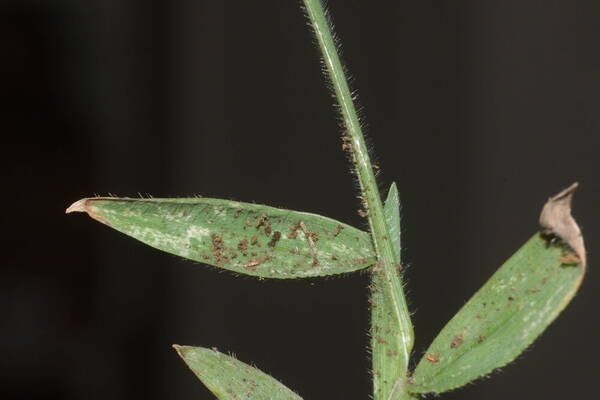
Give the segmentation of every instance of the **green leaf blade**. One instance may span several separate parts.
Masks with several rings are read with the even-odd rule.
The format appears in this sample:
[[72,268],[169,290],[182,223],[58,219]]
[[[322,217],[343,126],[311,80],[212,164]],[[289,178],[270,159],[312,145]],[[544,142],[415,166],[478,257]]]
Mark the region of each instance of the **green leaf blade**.
[[552,241],[538,233],[516,252],[462,308],[447,324],[433,342],[413,374],[413,385],[409,388],[413,393],[443,392],[459,387],[488,374],[512,361],[520,354],[539,336],[567,305],[581,284],[585,270],[572,252],[557,241]]
[[243,399],[260,400],[302,400],[302,398],[275,379],[267,374],[240,361],[215,350],[198,347],[183,346],[173,345],[180,356],[192,371],[217,398],[223,400]]
[[349,272],[368,267],[376,262],[373,248],[368,234],[350,226],[331,219],[313,214],[280,209],[267,206],[207,198],[172,199],[86,198],[75,203],[67,211],[85,211],[93,218],[117,230],[160,250],[186,258],[240,273],[265,278],[296,278],[315,277]]
[[384,206],[384,215],[388,230],[388,238],[391,244],[397,263],[401,263],[401,236],[400,213],[400,203],[398,190],[396,184],[392,182]]
[[[386,276],[380,267],[372,270],[371,293],[371,342],[373,373],[373,391],[375,400],[385,400],[408,399],[413,398],[406,393],[408,364],[412,345],[412,338],[409,331],[398,322],[390,293],[392,285],[385,285]],[[395,265],[400,266],[401,255],[400,236],[400,206],[398,192],[395,184],[392,184],[385,202],[384,211],[388,232],[388,239],[391,243],[395,258]],[[391,278],[400,281],[400,274],[397,270]]]

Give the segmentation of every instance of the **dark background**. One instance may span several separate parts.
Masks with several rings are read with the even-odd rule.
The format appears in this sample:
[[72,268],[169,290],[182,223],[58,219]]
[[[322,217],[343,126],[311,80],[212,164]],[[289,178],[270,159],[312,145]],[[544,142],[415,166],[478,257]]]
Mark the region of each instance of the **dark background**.
[[[5,399],[212,399],[170,347],[172,343],[215,346],[269,372],[308,399],[368,399],[369,391],[367,273],[310,281],[264,281],[239,277],[158,252],[80,215],[64,216],[64,208],[79,198],[96,194],[173,196],[194,195],[241,200],[318,213],[364,228],[366,223],[357,215],[356,189],[340,145],[338,124],[320,70],[317,49],[296,0],[244,1],[168,0],[36,1],[0,1],[0,70],[3,263],[0,278],[0,398]],[[494,1],[462,2],[332,0],[332,12],[368,127],[381,172],[381,190],[398,181],[403,207],[403,243],[409,296],[417,333],[415,358],[420,357],[438,330],[494,271],[537,229],[537,217],[545,199],[576,180],[582,185],[575,198],[574,213],[584,229],[591,267],[580,294],[543,336],[521,358],[489,379],[445,395],[445,399],[538,399],[595,398],[599,388],[599,324],[596,265],[600,228],[598,162],[600,118],[600,1]]]

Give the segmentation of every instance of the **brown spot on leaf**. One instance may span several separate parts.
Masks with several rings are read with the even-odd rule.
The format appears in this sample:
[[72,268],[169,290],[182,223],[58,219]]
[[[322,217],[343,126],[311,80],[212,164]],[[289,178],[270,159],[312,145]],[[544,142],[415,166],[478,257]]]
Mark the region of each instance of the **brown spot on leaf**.
[[271,225],[269,223],[265,225],[264,231],[267,236],[271,235],[272,231]]
[[255,224],[256,229],[258,229],[263,226],[267,222],[268,218],[268,215],[266,214],[262,214],[258,219]]
[[317,259],[317,249],[315,243],[318,239],[318,234],[315,232],[310,232],[303,221],[298,222],[299,227],[306,237],[310,247],[313,260],[312,266],[318,266],[319,262]]
[[280,239],[281,237],[281,232],[277,231],[275,231],[269,243],[268,244],[269,247],[275,247],[275,246]]
[[565,264],[577,264],[581,263],[581,259],[575,254],[573,253],[571,253],[560,257],[560,261]]
[[[380,260],[379,260],[372,266],[372,270],[374,273],[378,273],[383,272],[383,262]],[[356,258],[358,259],[354,259],[354,262],[358,264],[362,264],[362,259],[360,258]]]
[[211,235],[213,246],[212,251],[215,251],[222,250],[223,246],[223,242],[221,237],[219,235],[213,234]]
[[393,350],[389,349],[391,350],[389,350],[385,353],[390,357],[396,358],[397,357],[399,353],[397,351]]
[[290,228],[290,233],[288,237],[292,239],[294,239],[297,237],[298,231],[300,228],[300,226],[301,222],[299,221]]
[[253,267],[258,265],[270,259],[270,257],[268,256],[263,256],[261,257],[255,258],[250,260],[247,264],[244,264],[244,267]]
[[342,149],[349,152],[352,151],[352,138],[348,136],[342,136]]
[[219,251],[218,251],[216,252],[215,252],[214,256],[216,264],[219,265],[224,264],[229,262],[229,257]]
[[239,242],[237,247],[240,251],[244,251],[248,249],[248,241],[245,239]]
[[213,246],[211,250],[214,252],[214,256],[215,260],[218,265],[225,263],[229,261],[228,257],[222,253],[224,246],[222,238],[219,235],[213,234],[211,236]]
[[433,353],[429,353],[427,354],[426,355],[426,359],[431,362],[434,363],[436,363],[440,361],[439,355]]
[[339,225],[337,225],[333,233],[333,236],[336,237],[339,235],[343,228],[343,226]]
[[453,339],[450,345],[451,348],[456,348],[463,344],[464,342],[463,334],[457,334]]
[[375,336],[375,339],[377,343],[382,344],[388,344],[388,343],[385,339],[380,336]]

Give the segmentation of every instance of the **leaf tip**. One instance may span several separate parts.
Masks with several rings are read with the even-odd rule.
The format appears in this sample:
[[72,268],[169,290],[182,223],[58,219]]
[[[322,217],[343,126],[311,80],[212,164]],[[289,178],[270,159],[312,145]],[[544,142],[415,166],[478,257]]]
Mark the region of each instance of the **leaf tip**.
[[68,207],[65,212],[66,214],[74,212],[87,212],[86,205],[88,198],[84,198],[75,202]]
[[66,209],[65,213],[67,214],[75,212],[83,212],[88,214],[92,218],[106,225],[111,226],[109,222],[99,215],[96,209],[91,205],[96,200],[106,200],[114,198],[96,197],[94,198],[84,198],[77,201],[72,204]]
[[171,347],[177,352],[179,356],[183,358],[184,356],[185,350],[187,346],[182,346],[177,344],[173,344]]
[[397,186],[395,182],[394,183],[393,181],[388,190],[388,198],[392,197],[393,196],[398,197],[399,195]]
[[539,222],[542,228],[544,234],[557,236],[571,248],[579,258],[583,267],[586,267],[586,253],[582,234],[580,228],[574,219],[571,214],[571,206],[573,194],[579,185],[577,181],[568,187],[549,199],[544,206],[540,215]]

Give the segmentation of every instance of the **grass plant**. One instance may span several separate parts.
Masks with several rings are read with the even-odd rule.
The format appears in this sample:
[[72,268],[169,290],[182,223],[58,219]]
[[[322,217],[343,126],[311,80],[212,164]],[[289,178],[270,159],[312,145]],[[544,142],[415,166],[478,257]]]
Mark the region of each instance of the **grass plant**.
[[[581,232],[571,216],[571,200],[576,184],[549,199],[542,211],[540,221],[541,229],[507,260],[489,280],[457,313],[439,333],[413,370],[409,370],[414,340],[414,333],[403,289],[401,258],[399,197],[396,185],[391,186],[384,203],[380,195],[346,75],[338,54],[336,42],[327,14],[320,0],[303,0],[307,16],[318,42],[326,72],[336,99],[343,124],[342,147],[347,152],[358,180],[362,202],[361,214],[368,220],[369,233],[323,216],[234,201],[202,198],[150,199],[100,197],[79,199],[66,212],[80,211],[111,227],[160,250],[241,274],[270,279],[297,279],[346,273],[369,268],[371,279],[371,345],[373,392],[374,400],[400,400],[415,399],[425,393],[443,393],[473,381],[512,361],[538,337],[567,305],[579,287],[585,273],[586,259]],[[173,345],[177,352],[201,381],[220,399],[302,399],[298,395],[270,376],[232,357],[207,348]]]

